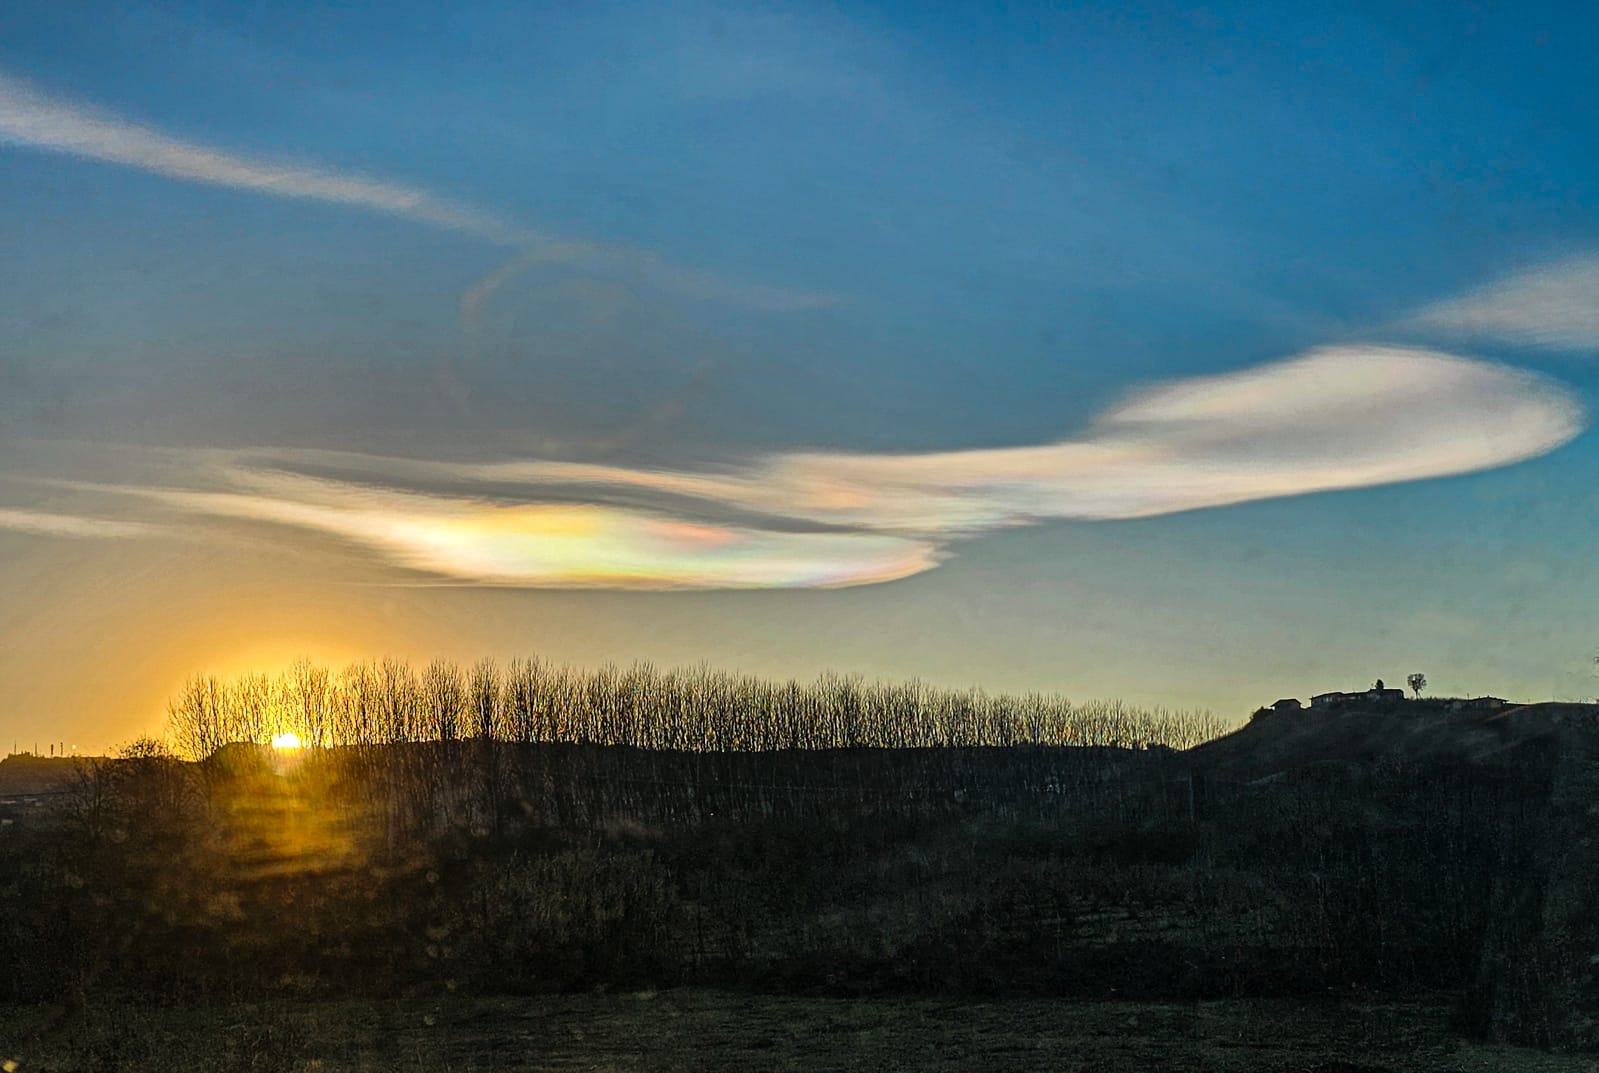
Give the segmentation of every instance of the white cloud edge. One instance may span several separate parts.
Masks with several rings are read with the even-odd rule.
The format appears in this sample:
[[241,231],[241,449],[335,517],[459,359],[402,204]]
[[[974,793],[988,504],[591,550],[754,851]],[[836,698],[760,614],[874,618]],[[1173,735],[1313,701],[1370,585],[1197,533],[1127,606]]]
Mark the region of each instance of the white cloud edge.
[[1443,332],[1454,336],[1489,339],[1516,345],[1554,351],[1599,350],[1599,253],[1586,253],[1541,263],[1504,275],[1464,294],[1423,307],[1403,321],[1405,327]]

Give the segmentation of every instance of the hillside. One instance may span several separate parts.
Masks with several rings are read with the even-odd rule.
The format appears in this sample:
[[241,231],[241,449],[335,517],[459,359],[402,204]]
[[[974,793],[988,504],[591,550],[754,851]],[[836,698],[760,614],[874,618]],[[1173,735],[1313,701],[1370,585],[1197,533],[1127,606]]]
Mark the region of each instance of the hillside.
[[[1325,864],[1343,858],[1353,880],[1370,884],[1373,897],[1426,897],[1420,908],[1438,914],[1478,911],[1481,919],[1459,939],[1478,944],[1462,1011],[1463,1021],[1489,1037],[1599,1046],[1599,922],[1592,910],[1599,898],[1599,843],[1593,823],[1599,811],[1599,705],[1540,702],[1488,712],[1450,711],[1447,703],[1426,701],[1317,711],[1265,712],[1240,729],[1184,753],[1214,798],[1235,802],[1228,820],[1270,830],[1269,812],[1298,811],[1320,794],[1329,804],[1318,814],[1341,822],[1312,837],[1325,843],[1317,858]],[[1433,849],[1415,846],[1427,868],[1455,868],[1479,904],[1450,904],[1443,891],[1383,891],[1372,860],[1387,845],[1404,845],[1406,829],[1434,829]],[[1337,825],[1355,842],[1339,848]]]
[[[0,997],[33,1002],[75,981],[206,995],[274,997],[288,984],[312,994],[407,994],[442,988],[475,995],[703,985],[801,995],[1024,995],[1169,1002],[1344,994],[1355,988],[1447,1001],[1458,1029],[1482,1038],[1567,1048],[1598,1045],[1599,851],[1590,810],[1599,798],[1599,740],[1594,707],[1550,704],[1470,715],[1426,703],[1271,715],[1196,749],[1033,746],[695,751],[552,742],[428,741],[284,753],[232,746],[200,765],[151,758],[108,765],[92,812],[80,795],[62,795],[57,828],[21,824],[0,846],[0,864],[16,881],[0,890],[0,913],[24,923],[0,949]],[[51,924],[56,911],[70,914],[72,944]]]
[[1452,711],[1446,701],[1408,701],[1396,704],[1344,706],[1327,710],[1309,709],[1287,712],[1263,711],[1243,727],[1184,752],[1197,769],[1216,777],[1248,780],[1318,764],[1445,760],[1487,763],[1503,752],[1549,737],[1579,748],[1599,740],[1599,705],[1559,703],[1513,705],[1496,711]]
[[29,796],[50,793],[62,789],[70,782],[74,769],[75,757],[41,757],[28,754],[13,754],[0,760],[0,798]]

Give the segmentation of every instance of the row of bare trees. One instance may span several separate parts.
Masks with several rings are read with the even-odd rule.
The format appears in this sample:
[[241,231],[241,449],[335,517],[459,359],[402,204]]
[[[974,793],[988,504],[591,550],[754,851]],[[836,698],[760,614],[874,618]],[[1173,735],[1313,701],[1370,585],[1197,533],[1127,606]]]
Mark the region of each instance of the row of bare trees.
[[1222,721],[1208,712],[1137,708],[1118,701],[1071,702],[1062,696],[1037,693],[1016,695],[936,688],[920,682],[889,683],[827,673],[811,683],[774,681],[702,667],[661,671],[647,663],[588,670],[522,658],[503,666],[485,658],[468,668],[437,659],[418,671],[404,661],[388,658],[352,664],[337,673],[303,660],[276,676],[252,672],[227,681],[208,674],[191,678],[169,704],[169,735],[178,752],[198,759],[231,742],[267,743],[275,735],[292,732],[309,748],[466,739],[611,744],[694,751],[749,751],[791,748],[1070,745],[1189,747],[1225,731]]

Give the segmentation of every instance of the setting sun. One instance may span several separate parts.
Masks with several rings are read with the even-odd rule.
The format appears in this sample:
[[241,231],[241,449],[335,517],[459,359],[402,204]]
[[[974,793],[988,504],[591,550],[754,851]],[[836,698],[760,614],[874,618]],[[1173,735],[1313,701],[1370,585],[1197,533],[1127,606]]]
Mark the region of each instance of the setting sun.
[[282,751],[294,751],[302,748],[302,743],[298,735],[292,732],[272,736],[271,743],[272,748]]

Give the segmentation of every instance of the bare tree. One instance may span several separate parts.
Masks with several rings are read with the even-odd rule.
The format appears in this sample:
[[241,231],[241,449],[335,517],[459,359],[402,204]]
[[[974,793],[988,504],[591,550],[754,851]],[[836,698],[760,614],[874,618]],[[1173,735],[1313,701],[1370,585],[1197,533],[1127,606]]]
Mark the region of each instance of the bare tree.
[[309,747],[317,747],[327,744],[332,728],[330,724],[330,676],[328,670],[302,658],[291,667],[283,684],[283,704],[285,716],[303,744]]
[[420,695],[421,691],[415,674],[407,663],[391,657],[383,657],[376,667],[377,707],[379,740],[386,743],[420,740],[422,736]]
[[540,701],[541,665],[535,660],[516,659],[511,663],[503,694],[507,734],[510,740],[523,743],[540,740],[540,728],[537,724],[541,706]]
[[1419,695],[1427,687],[1427,680],[1425,674],[1419,672],[1410,674],[1407,679],[1408,684],[1412,691],[1415,697],[1419,699]]
[[[435,660],[420,673],[397,658],[353,664],[336,677],[301,661],[271,687],[263,675],[247,675],[225,685],[212,678],[194,678],[171,704],[172,741],[184,753],[199,759],[230,740],[256,740],[278,724],[295,729],[307,745],[362,746],[394,742],[432,742],[471,738],[484,741],[596,743],[697,751],[757,751],[777,748],[1039,746],[1136,747],[1159,743],[1180,750],[1224,733],[1226,723],[1209,712],[1138,708],[1120,701],[1073,702],[1060,695],[1014,695],[869,681],[857,675],[824,674],[810,683],[778,683],[701,666],[663,671],[643,662],[624,670],[608,665],[593,671],[550,664],[536,658],[514,660],[503,671],[491,660],[480,661],[467,673],[449,661]],[[1415,674],[1409,684],[1419,695],[1426,678]]]
[[491,658],[483,658],[472,669],[469,687],[472,725],[469,729],[469,736],[485,740],[492,738],[496,734],[501,701],[501,685],[498,667]]
[[226,690],[214,675],[196,676],[189,679],[168,706],[168,733],[179,753],[196,760],[204,759],[230,740],[228,721],[226,717]]
[[271,738],[276,721],[273,709],[277,696],[272,681],[265,673],[248,673],[236,679],[227,691],[228,702],[226,706],[229,740],[264,744]]
[[425,699],[426,737],[432,740],[449,741],[460,737],[463,710],[467,697],[461,672],[457,665],[447,660],[435,659],[429,664],[424,673],[422,687]]
[[109,835],[115,819],[116,775],[113,767],[114,761],[103,758],[74,758],[72,777],[65,790],[65,814],[79,835],[91,845],[97,845]]
[[341,674],[334,693],[333,718],[335,744],[346,746],[367,746],[375,743],[377,737],[376,722],[376,681],[370,665],[364,662],[355,662],[346,667]]
[[162,741],[142,736],[116,750],[116,760],[111,767],[114,791],[124,812],[134,817],[147,829],[172,823],[178,820],[185,810],[191,790],[188,769]]

